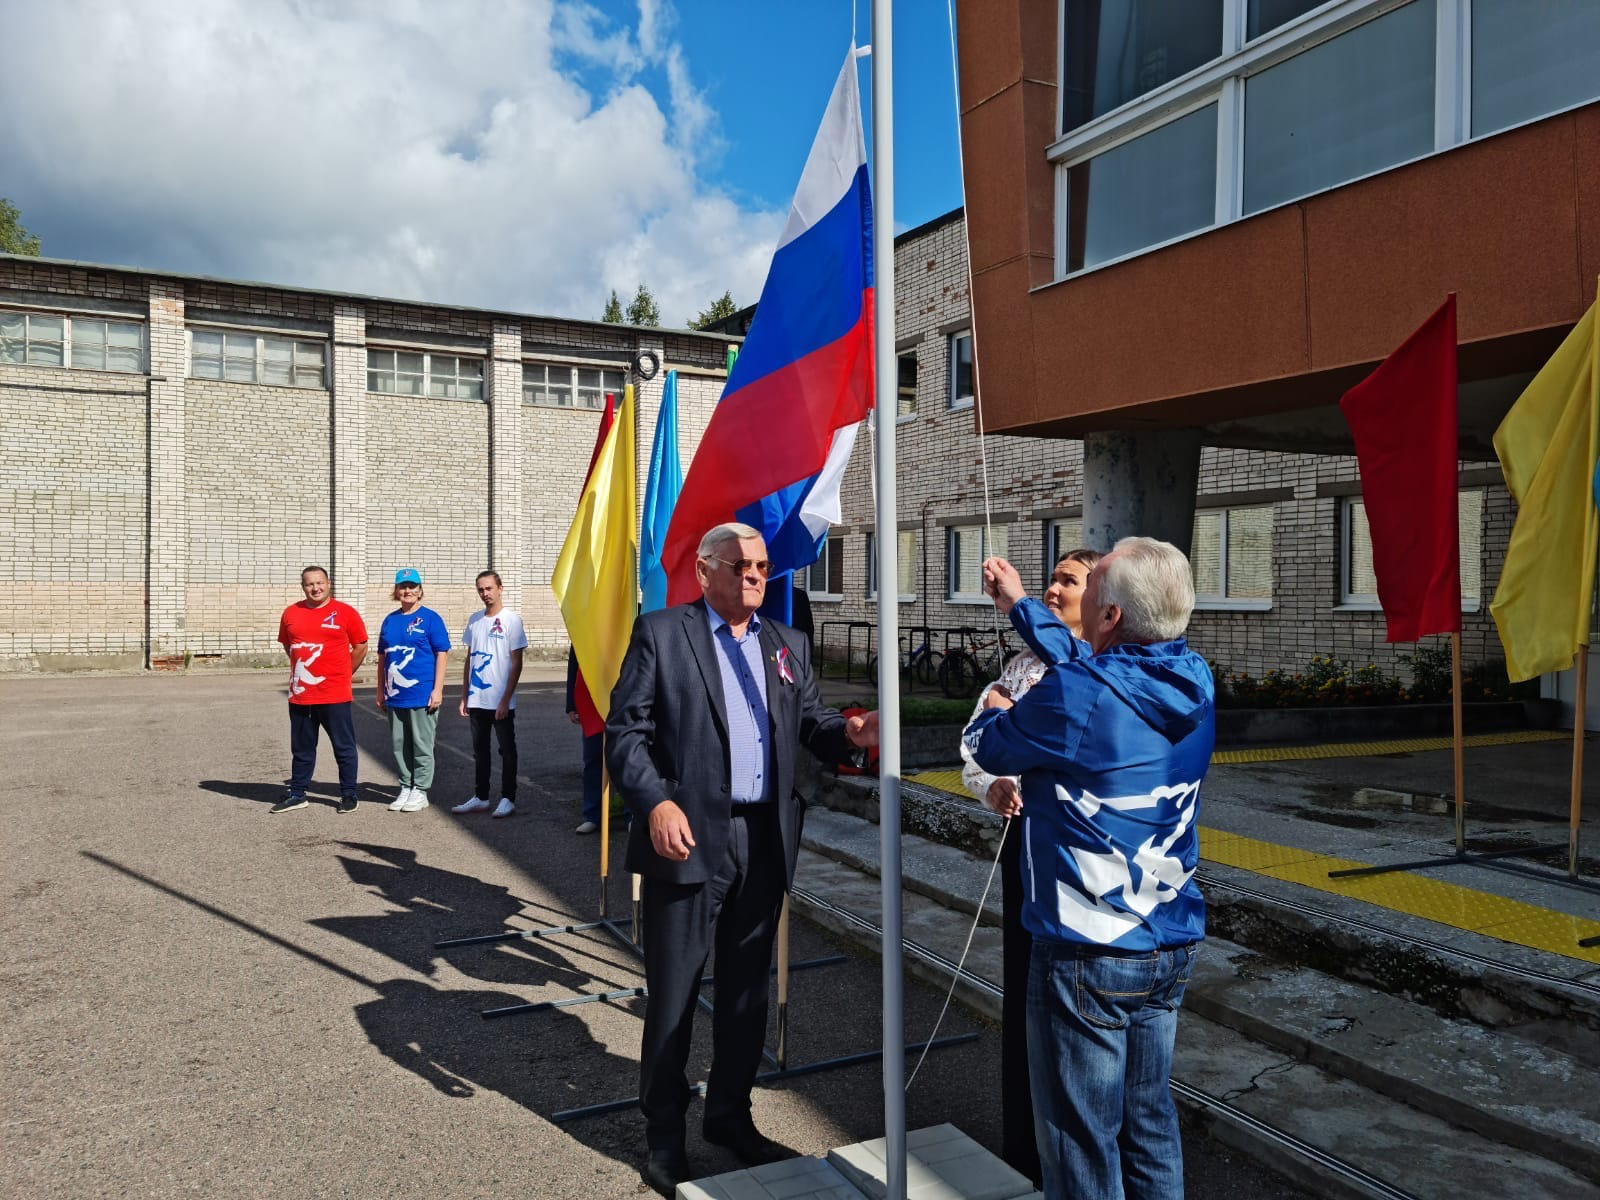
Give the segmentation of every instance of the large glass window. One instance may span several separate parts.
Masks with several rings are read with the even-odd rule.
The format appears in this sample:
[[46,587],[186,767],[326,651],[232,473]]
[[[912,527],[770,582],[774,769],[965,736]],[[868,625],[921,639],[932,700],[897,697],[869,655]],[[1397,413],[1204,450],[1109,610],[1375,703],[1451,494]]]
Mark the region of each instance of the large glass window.
[[993,556],[1005,557],[1008,552],[1008,527],[995,525],[988,530],[993,539],[987,538],[984,524],[950,526],[948,532],[947,555],[947,599],[957,603],[989,603],[990,599],[983,589],[981,564],[987,558]]
[[1222,51],[1223,0],[1068,0],[1064,6],[1063,50],[1062,127],[1063,134],[1148,92],[1216,58]]
[[[1373,566],[1371,536],[1363,498],[1354,496],[1341,504],[1341,605],[1379,608],[1376,577]],[[1464,611],[1477,611],[1481,602],[1482,558],[1482,534],[1484,495],[1482,488],[1458,491],[1458,526],[1462,605]]]
[[[898,601],[911,602],[916,599],[918,566],[918,534],[916,530],[902,530],[897,532],[897,553]],[[876,535],[869,533],[866,538],[867,592],[868,599],[876,599],[878,592],[877,556]]]
[[1067,270],[1077,271],[1213,224],[1216,208],[1216,104],[1211,104],[1067,169]]
[[139,373],[143,368],[144,328],[142,324],[94,318],[0,310],[0,363]]
[[483,399],[483,360],[413,351],[369,349],[367,353],[368,391],[377,393],[477,400]]
[[561,364],[523,363],[523,399],[525,403],[549,407],[603,409],[607,393],[621,398],[626,380],[624,371],[572,366]]
[[819,558],[806,569],[805,590],[811,600],[837,601],[843,598],[843,582],[844,540],[842,535],[830,532],[824,542]]
[[1432,0],[1417,0],[1251,77],[1245,83],[1244,185],[1243,212],[1247,214],[1333,186],[1434,150],[1435,6]]
[[1600,97],[1600,3],[1592,0],[1480,0],[1473,0],[1471,11],[1471,134],[1478,136]]
[[196,329],[190,332],[190,377],[238,382],[257,382],[273,386],[312,388],[326,388],[326,344],[243,332]]
[[1274,508],[1270,505],[1245,507],[1204,509],[1195,512],[1190,557],[1198,604],[1265,606],[1272,598],[1272,539]]
[[1254,39],[1324,4],[1328,0],[1249,0],[1247,15],[1247,38]]

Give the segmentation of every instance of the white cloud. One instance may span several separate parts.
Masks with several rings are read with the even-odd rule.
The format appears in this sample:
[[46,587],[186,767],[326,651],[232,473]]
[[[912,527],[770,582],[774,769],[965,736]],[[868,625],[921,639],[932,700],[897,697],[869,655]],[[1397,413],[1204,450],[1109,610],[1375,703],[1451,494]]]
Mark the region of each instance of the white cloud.
[[699,171],[720,151],[716,119],[671,37],[675,22],[667,4],[640,0],[637,28],[618,26],[589,4],[531,0],[362,0],[170,0],[158,5],[118,5],[105,0],[61,0],[7,8],[7,41],[30,52],[9,55],[0,79],[0,109],[28,117],[0,123],[0,192],[18,203],[47,254],[307,286],[582,317],[597,316],[612,288],[625,298],[647,280],[668,324],[679,324],[728,288],[743,301],[757,296],[781,220],[780,213],[747,211],[706,183]]

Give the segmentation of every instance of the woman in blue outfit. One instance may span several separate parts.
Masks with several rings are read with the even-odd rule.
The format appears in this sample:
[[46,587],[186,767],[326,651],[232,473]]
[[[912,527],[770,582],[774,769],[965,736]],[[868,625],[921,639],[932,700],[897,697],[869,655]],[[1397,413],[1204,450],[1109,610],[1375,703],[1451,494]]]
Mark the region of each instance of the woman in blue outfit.
[[450,641],[446,625],[437,613],[421,604],[423,591],[420,573],[411,567],[397,571],[392,596],[401,606],[383,620],[379,639],[376,702],[379,709],[387,711],[400,785],[399,796],[389,806],[392,811],[413,812],[429,807],[428,790],[433,783],[435,738]]

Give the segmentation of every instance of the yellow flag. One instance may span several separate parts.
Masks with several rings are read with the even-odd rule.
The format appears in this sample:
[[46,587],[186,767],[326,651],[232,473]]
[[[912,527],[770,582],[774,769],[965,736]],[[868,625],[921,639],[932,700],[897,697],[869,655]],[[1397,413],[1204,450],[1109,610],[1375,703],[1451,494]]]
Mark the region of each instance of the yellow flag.
[[1600,448],[1600,332],[1597,328],[1597,307],[1593,304],[1511,409],[1495,434],[1494,443],[1507,485],[1519,508],[1491,609],[1504,647],[1510,680],[1518,681],[1571,667],[1579,648],[1588,645],[1600,520],[1594,493],[1595,470]]
[[608,716],[611,693],[616,683],[638,609],[635,400],[631,384],[625,390],[621,408],[602,445],[556,564],[552,584],[585,682],[600,716]]

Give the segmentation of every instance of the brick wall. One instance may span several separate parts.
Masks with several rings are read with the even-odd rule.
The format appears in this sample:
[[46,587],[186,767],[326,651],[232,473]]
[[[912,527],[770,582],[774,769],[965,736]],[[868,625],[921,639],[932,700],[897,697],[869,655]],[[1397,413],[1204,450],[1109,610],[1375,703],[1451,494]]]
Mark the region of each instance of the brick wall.
[[[0,304],[44,313],[114,307],[116,318],[145,324],[148,375],[0,364],[0,532],[9,550],[0,563],[0,670],[26,670],[184,660],[278,664],[277,621],[284,606],[300,598],[298,572],[310,562],[331,567],[337,596],[359,607],[373,632],[390,610],[394,570],[414,565],[425,577],[426,603],[441,613],[456,638],[478,602],[473,577],[491,565],[505,576],[508,603],[522,611],[535,652],[564,655],[567,638],[548,583],[593,448],[598,413],[523,404],[520,362],[549,346],[577,359],[596,354],[616,369],[642,348],[686,372],[680,391],[681,454],[687,462],[721,390],[726,339],[331,295],[0,258]],[[188,378],[187,312],[329,344],[327,390]],[[428,339],[474,338],[487,352],[483,401],[367,393],[366,346],[372,328]],[[640,387],[638,474],[641,495],[665,372]]]

